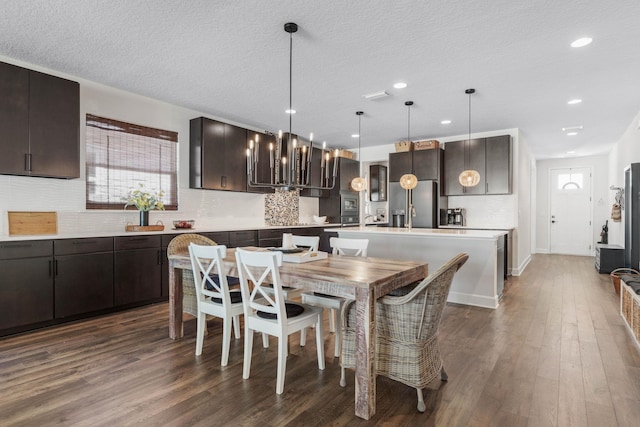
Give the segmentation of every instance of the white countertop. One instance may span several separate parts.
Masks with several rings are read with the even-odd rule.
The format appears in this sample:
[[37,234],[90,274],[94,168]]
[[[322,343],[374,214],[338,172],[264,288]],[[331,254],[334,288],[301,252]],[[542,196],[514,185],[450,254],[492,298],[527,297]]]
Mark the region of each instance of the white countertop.
[[370,234],[408,236],[431,237],[459,238],[494,239],[507,234],[507,230],[488,230],[466,229],[438,228],[440,229],[418,228],[413,228],[409,230],[406,228],[382,227],[372,226],[361,226],[359,227],[346,227],[338,229],[340,234],[346,233],[361,234],[365,233]]
[[35,240],[70,239],[75,238],[94,238],[103,237],[126,236],[161,234],[205,233],[225,231],[259,230],[278,229],[313,228],[314,227],[329,227],[333,228],[342,226],[338,223],[327,223],[325,224],[303,224],[283,226],[233,227],[209,227],[186,229],[174,229],[171,227],[167,227],[162,231],[128,232],[124,230],[118,231],[101,232],[88,231],[40,235],[0,235],[0,242]]
[[480,230],[512,230],[516,227],[508,227],[486,226],[478,226],[458,225],[440,225],[439,228],[453,229],[457,229]]

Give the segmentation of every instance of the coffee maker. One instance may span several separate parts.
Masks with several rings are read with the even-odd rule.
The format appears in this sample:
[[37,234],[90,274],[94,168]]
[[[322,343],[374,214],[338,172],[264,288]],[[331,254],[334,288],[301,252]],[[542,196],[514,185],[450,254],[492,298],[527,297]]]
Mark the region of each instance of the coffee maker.
[[454,210],[453,208],[449,208],[448,210],[447,208],[447,225],[454,225],[455,223],[455,215]]
[[458,225],[463,226],[464,224],[464,219],[465,213],[463,208],[454,208],[454,225]]

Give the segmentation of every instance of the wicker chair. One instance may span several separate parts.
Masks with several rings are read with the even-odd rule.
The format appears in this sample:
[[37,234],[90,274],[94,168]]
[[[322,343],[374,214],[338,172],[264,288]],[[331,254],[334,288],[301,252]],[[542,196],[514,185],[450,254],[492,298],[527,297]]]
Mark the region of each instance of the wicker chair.
[[[440,376],[442,382],[447,380],[437,340],[438,330],[454,274],[468,260],[468,255],[463,253],[453,258],[432,274],[416,285],[400,289],[378,300],[376,309],[377,349],[377,373],[417,389],[418,407],[419,412],[425,411],[422,389]],[[345,368],[355,368],[355,301],[349,301],[342,310],[343,340],[341,356],[341,386],[345,387]]]
[[[191,234],[182,234],[172,239],[167,248],[167,255],[172,255],[180,253],[189,255],[189,244],[194,243],[200,245],[217,245],[214,241],[202,235],[189,233]],[[182,281],[183,285],[183,312],[187,313],[195,317],[198,317],[198,310],[196,292],[192,271],[185,269],[183,272],[183,277]]]

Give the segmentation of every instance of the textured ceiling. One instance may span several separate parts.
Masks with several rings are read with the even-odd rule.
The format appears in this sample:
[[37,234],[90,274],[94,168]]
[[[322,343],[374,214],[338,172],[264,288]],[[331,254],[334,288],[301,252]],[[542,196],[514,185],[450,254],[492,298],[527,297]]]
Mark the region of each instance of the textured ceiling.
[[[472,132],[520,128],[536,158],[558,157],[573,149],[576,156],[604,153],[617,141],[640,109],[640,0],[492,0],[378,1],[220,0],[216,1],[120,0],[100,1],[2,0],[0,19],[0,55],[20,60],[270,131],[287,128],[289,38],[282,25],[290,20],[301,26],[293,40],[293,106],[298,112],[293,118],[293,132],[303,134],[313,131],[316,139],[349,148],[358,144],[350,135],[357,132],[357,110],[363,110],[362,146],[392,143],[407,136],[406,99],[415,101],[411,114],[411,139],[465,135],[468,131],[468,99],[463,90],[473,86],[477,91],[472,100]],[[592,36],[595,42],[581,49],[572,49],[569,42],[584,35]],[[389,98],[367,102],[362,95],[387,89]],[[577,136],[567,137],[560,128],[579,125],[585,126]],[[394,89],[392,84],[400,80],[410,85],[405,89]],[[582,104],[569,106],[568,99],[583,98]],[[439,124],[442,119],[452,119],[450,126]]]

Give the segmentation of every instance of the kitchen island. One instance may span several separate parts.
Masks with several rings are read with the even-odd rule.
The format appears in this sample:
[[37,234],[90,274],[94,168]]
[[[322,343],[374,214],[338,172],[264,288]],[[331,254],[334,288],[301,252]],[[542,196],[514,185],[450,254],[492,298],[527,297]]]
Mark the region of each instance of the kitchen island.
[[360,226],[331,229],[338,232],[339,237],[369,239],[368,256],[395,259],[428,262],[431,272],[435,272],[438,268],[458,253],[465,252],[469,255],[469,260],[455,276],[449,294],[448,302],[497,309],[501,298],[504,282],[504,248],[506,231],[494,230],[434,229],[413,228],[413,229],[386,227]]

